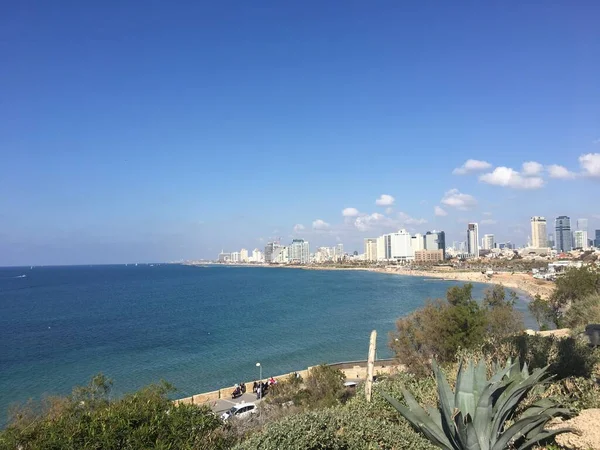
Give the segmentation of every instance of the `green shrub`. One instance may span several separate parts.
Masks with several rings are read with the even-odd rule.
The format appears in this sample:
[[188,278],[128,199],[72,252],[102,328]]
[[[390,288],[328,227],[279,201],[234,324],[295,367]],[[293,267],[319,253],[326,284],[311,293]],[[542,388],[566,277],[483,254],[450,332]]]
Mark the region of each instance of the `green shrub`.
[[38,414],[30,409],[19,409],[7,428],[0,433],[0,448],[13,449],[132,449],[221,449],[230,448],[233,442],[224,432],[221,421],[208,409],[189,405],[175,406],[166,396],[173,388],[167,384],[153,385],[115,401],[108,401],[110,383],[103,377],[96,377],[89,386],[75,389],[72,395],[51,403],[52,407]]
[[431,372],[431,361],[434,357],[443,364],[454,361],[456,353],[461,349],[476,350],[486,345],[490,351],[496,351],[503,343],[504,339],[524,329],[522,315],[514,309],[515,297],[513,292],[507,300],[504,288],[498,284],[486,291],[484,298],[480,303],[472,298],[472,284],[466,284],[461,287],[455,286],[448,289],[446,301],[438,300],[429,303],[424,307],[403,318],[398,319],[396,323],[396,331],[390,334],[390,345],[400,363],[404,364],[408,370],[416,374],[425,375]]
[[435,448],[418,435],[405,423],[399,424],[363,415],[358,411],[343,406],[316,411],[311,411],[289,417],[274,423],[268,424],[262,432],[255,434],[237,446],[235,450],[265,450],[298,449],[315,450],[319,449],[338,450],[404,449],[409,448],[413,450],[429,450]]
[[574,302],[566,312],[564,318],[564,325],[572,329],[583,329],[587,325],[593,323],[600,323],[600,294],[591,294],[578,301]]
[[565,313],[568,309],[589,296],[600,294],[600,271],[590,266],[583,266],[580,268],[572,268],[568,270],[556,280],[556,287],[549,300],[552,311],[552,320],[558,328],[562,327],[565,323]]
[[599,360],[599,351],[589,347],[585,341],[576,337],[570,337],[558,338],[554,336],[547,336],[523,334],[506,339],[506,350],[507,356],[516,355],[531,368],[541,368],[549,365],[548,372],[558,379],[570,377],[591,377]]

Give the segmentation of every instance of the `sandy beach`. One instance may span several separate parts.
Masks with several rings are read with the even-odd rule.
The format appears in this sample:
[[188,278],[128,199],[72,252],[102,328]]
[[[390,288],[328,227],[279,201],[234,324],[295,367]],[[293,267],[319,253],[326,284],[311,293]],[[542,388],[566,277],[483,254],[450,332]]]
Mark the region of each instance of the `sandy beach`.
[[530,274],[524,273],[514,273],[502,272],[494,273],[491,277],[476,271],[423,271],[400,268],[396,269],[387,268],[385,269],[371,269],[378,272],[409,276],[417,276],[440,279],[493,284],[500,284],[507,288],[511,288],[525,292],[532,297],[539,294],[544,299],[548,298],[553,292],[555,285],[553,282],[535,279]]
[[432,270],[428,271],[399,267],[373,268],[356,268],[317,266],[303,266],[302,268],[310,270],[363,270],[395,275],[408,276],[417,276],[421,277],[457,281],[493,284],[500,284],[507,288],[523,291],[532,297],[539,294],[542,298],[547,299],[552,293],[555,287],[554,283],[549,281],[534,279],[531,274],[523,273],[496,272],[490,277],[478,271]]

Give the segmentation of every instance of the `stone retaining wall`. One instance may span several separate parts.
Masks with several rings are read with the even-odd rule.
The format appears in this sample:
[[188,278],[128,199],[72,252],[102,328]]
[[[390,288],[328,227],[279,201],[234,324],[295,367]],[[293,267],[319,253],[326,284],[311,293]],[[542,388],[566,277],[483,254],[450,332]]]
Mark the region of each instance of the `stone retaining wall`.
[[[235,388],[231,386],[214,391],[203,393],[180,399],[174,400],[175,404],[188,404],[201,405],[209,402],[213,402],[223,398],[227,399],[231,399],[231,394]],[[367,360],[363,361],[356,361],[327,364],[331,367],[337,368],[343,372],[347,379],[354,379],[365,380],[367,376]],[[392,359],[387,360],[379,360],[375,362],[374,374],[390,374],[400,369]],[[304,379],[314,366],[307,369],[273,377],[278,381],[282,381],[291,375],[297,373]],[[247,389],[251,388],[254,381],[245,382]]]

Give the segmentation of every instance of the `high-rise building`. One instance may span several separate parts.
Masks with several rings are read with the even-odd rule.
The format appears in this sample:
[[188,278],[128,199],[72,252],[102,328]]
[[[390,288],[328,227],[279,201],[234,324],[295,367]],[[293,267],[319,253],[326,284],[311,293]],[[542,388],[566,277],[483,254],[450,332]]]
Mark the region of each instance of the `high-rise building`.
[[249,261],[249,257],[248,250],[244,248],[243,247],[240,251],[240,262],[245,263],[246,263]]
[[531,219],[531,247],[536,248],[544,248],[548,247],[547,238],[547,223],[545,217],[537,216],[532,216]]
[[233,263],[237,263],[241,262],[240,256],[240,252],[232,252],[230,256],[230,261]]
[[478,227],[478,223],[469,223],[467,231],[467,253],[472,256],[477,257],[479,256],[479,246]]
[[495,238],[494,234],[485,234],[482,241],[483,245],[483,249],[487,250],[491,250],[494,248],[495,244]]
[[600,230],[596,229],[598,230],[595,230],[595,234],[594,245],[596,248],[600,248]]
[[391,233],[392,254],[391,258],[398,260],[410,260],[414,259],[414,251],[411,245],[411,236],[409,232],[405,229],[401,229],[396,233]]
[[424,239],[425,243],[424,248],[426,250],[443,250],[443,257],[445,260],[446,252],[445,231],[433,231],[429,231],[425,234]]
[[379,236],[377,239],[377,253],[376,251],[378,261],[382,261],[387,259],[386,257],[385,236]]
[[578,248],[583,250],[587,250],[588,247],[587,242],[587,232],[582,230],[577,230],[573,232],[573,248]]
[[555,248],[555,242],[554,235],[549,233],[547,243],[548,247],[553,248]]
[[377,246],[378,238],[364,238],[364,249],[365,259],[368,261],[377,261],[378,258],[377,253]]
[[344,258],[344,248],[342,243],[338,243],[334,248],[334,258],[337,262],[338,261]]
[[584,245],[576,245],[575,240],[575,234],[574,232],[573,239],[574,242],[573,245],[574,248],[581,248],[585,250],[588,248],[588,219],[583,218],[579,218],[577,221],[577,227],[576,231],[580,232],[577,236],[578,241],[576,242]]
[[572,248],[572,239],[570,223],[570,218],[567,216],[560,216],[555,219],[556,249],[562,252],[569,252]]
[[310,250],[309,249],[309,243],[303,239],[293,239],[292,244],[288,248],[288,261],[292,263],[299,264],[307,264],[309,261]]
[[425,237],[422,234],[418,233],[411,237],[411,246],[414,252],[415,251],[424,250],[426,247]]
[[255,248],[252,253],[252,261],[256,263],[261,263],[265,262],[263,253],[259,250],[259,249]]

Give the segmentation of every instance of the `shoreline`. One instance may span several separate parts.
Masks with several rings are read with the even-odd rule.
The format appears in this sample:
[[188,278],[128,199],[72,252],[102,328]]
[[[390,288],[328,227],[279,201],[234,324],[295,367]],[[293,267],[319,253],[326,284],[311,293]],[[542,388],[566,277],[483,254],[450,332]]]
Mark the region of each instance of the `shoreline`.
[[[534,279],[529,273],[515,272],[494,272],[490,278],[480,271],[426,270],[418,270],[395,266],[381,267],[335,267],[312,265],[280,265],[258,264],[211,264],[211,266],[238,267],[259,267],[327,271],[366,271],[385,274],[440,279],[440,280],[491,284],[496,284],[523,292],[532,298],[539,294],[544,299],[548,299],[555,289],[555,283],[548,281]],[[202,266],[204,265],[186,264],[192,266]]]

